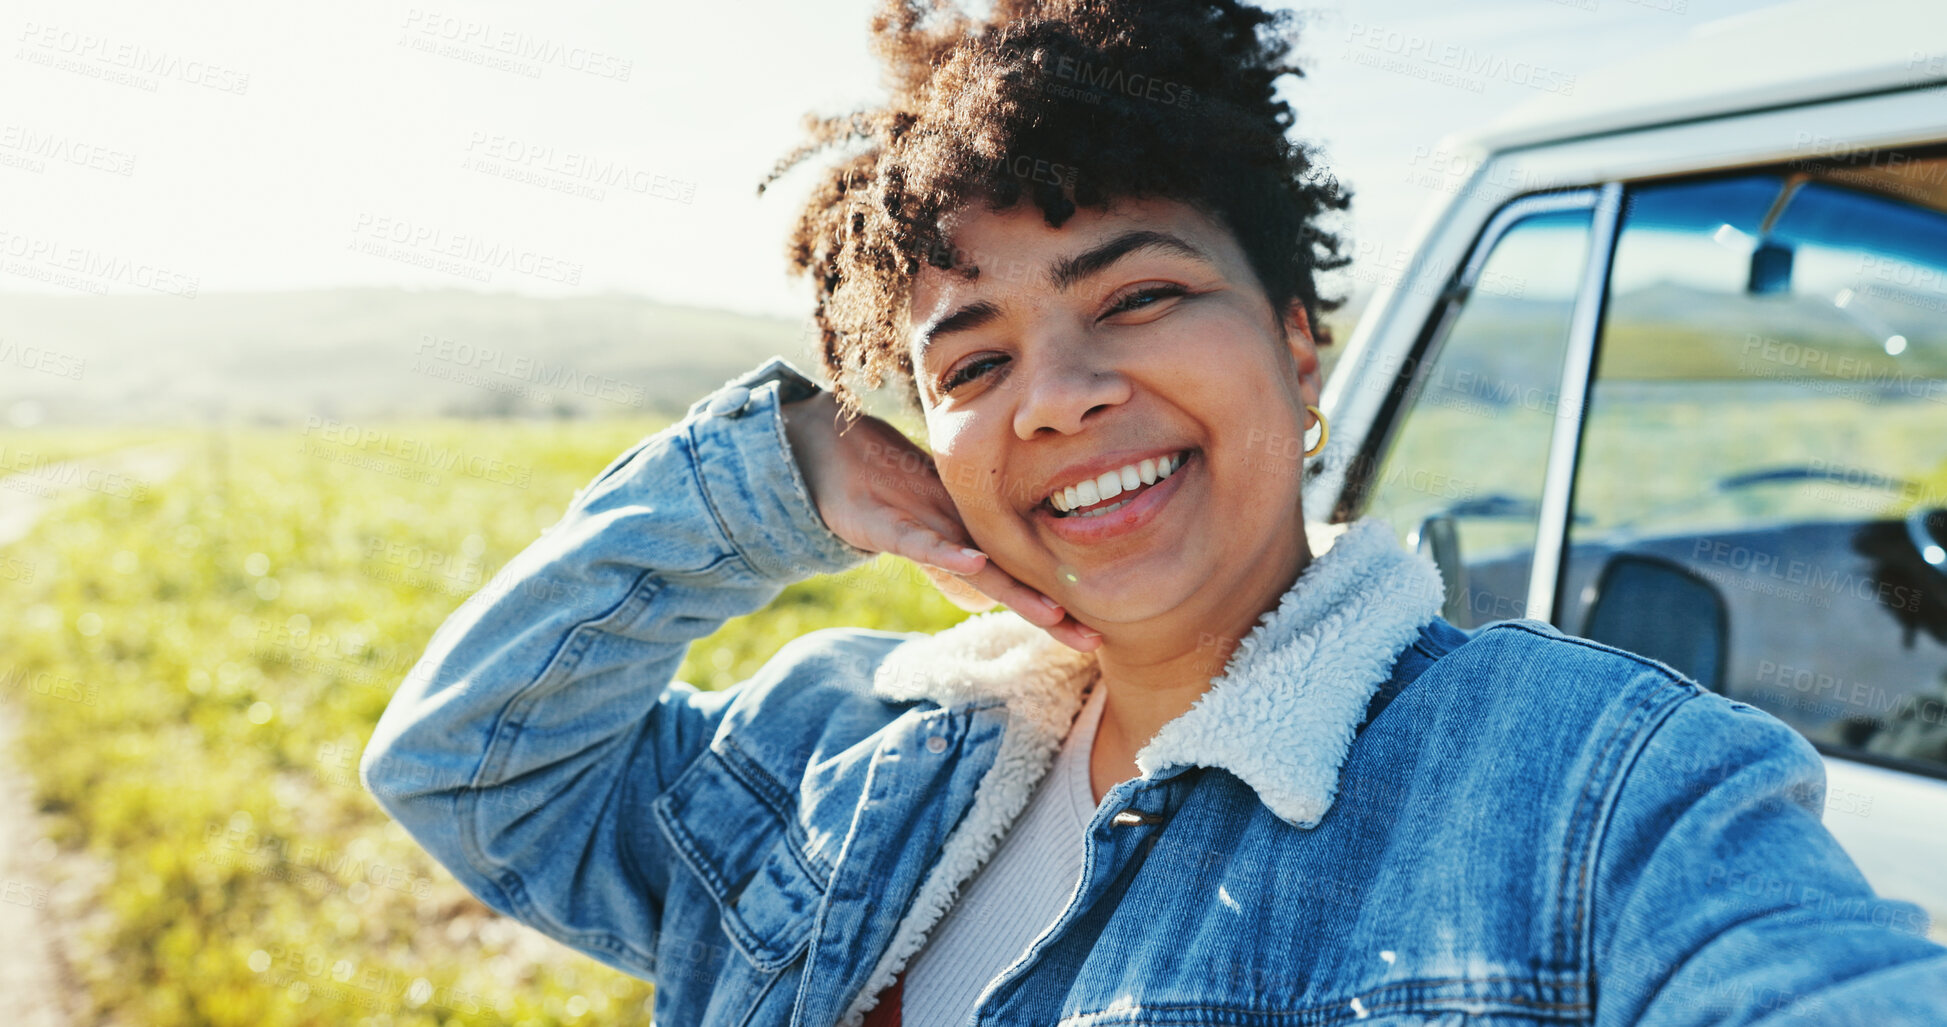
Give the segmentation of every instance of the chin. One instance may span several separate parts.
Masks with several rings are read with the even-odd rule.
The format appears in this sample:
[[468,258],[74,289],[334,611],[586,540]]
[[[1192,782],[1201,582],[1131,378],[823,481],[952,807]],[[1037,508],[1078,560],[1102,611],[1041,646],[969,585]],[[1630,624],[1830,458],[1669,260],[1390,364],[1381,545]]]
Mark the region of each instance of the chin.
[[1221,576],[1216,561],[1190,559],[1177,542],[1170,552],[1148,554],[1148,559],[1135,553],[1122,560],[1102,559],[1089,566],[1077,565],[1072,570],[1079,580],[1067,581],[1063,573],[1071,568],[1058,565],[1048,593],[1082,623],[1094,626],[1133,624],[1157,620],[1193,602],[1198,590]]

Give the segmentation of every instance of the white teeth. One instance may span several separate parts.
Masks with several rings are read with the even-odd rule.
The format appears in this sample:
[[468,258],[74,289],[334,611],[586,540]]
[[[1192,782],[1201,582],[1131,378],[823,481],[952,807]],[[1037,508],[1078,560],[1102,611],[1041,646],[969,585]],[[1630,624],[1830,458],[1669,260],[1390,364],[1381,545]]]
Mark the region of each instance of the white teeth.
[[[1110,500],[1121,494],[1163,480],[1181,466],[1182,456],[1163,456],[1118,468],[1055,491],[1048,498],[1048,503],[1061,513],[1070,514],[1081,508]],[[1105,509],[1088,511],[1076,516],[1095,516],[1124,505],[1118,503]]]
[[1133,497],[1095,510],[1083,512],[1073,515],[1077,517],[1097,517],[1114,511],[1133,502]]

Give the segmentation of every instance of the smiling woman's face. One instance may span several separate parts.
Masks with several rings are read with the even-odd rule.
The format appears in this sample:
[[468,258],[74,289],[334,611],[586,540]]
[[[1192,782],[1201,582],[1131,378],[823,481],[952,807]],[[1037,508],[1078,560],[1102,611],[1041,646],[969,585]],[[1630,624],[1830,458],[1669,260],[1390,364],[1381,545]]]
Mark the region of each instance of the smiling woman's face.
[[1003,570],[1061,603],[1085,624],[1102,629],[1169,619],[1205,632],[1234,628],[1233,606],[1252,605],[1251,620],[1288,587],[1305,557],[1299,501],[1304,405],[1318,402],[1318,361],[1301,306],[1278,318],[1234,236],[1218,222],[1179,202],[1141,199],[1078,212],[1058,230],[1026,203],[1000,214],[973,207],[949,228],[953,247],[978,274],[924,267],[912,291],[912,355],[931,448],[972,538]]

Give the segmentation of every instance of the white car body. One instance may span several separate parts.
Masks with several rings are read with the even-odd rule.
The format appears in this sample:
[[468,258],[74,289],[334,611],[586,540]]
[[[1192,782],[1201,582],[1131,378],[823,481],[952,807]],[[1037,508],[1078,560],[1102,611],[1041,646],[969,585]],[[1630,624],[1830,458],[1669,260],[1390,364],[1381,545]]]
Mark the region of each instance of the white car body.
[[[1383,414],[1387,390],[1442,301],[1443,274],[1465,262],[1496,212],[1515,197],[1576,187],[1606,189],[1605,200],[1619,194],[1616,183],[1775,164],[1826,154],[1947,142],[1947,3],[1880,0],[1815,0],[1710,23],[1675,46],[1580,78],[1574,96],[1544,95],[1471,135],[1442,141],[1429,165],[1445,191],[1423,218],[1408,249],[1415,256],[1398,277],[1376,290],[1323,394],[1335,451],[1350,454]],[[1917,902],[1933,917],[1933,937],[1947,941],[1947,781],[1828,754],[1828,825],[1882,895]],[[1317,517],[1338,509],[1356,461],[1328,459],[1306,489],[1306,507]],[[1556,464],[1575,459],[1573,434],[1557,431],[1542,508],[1567,511],[1567,477]],[[1586,388],[1589,354],[1570,351],[1564,376],[1563,411],[1579,410],[1570,381],[1578,375]],[[1560,551],[1563,529],[1542,524],[1536,552]],[[1531,595],[1527,616],[1555,621],[1550,595]]]

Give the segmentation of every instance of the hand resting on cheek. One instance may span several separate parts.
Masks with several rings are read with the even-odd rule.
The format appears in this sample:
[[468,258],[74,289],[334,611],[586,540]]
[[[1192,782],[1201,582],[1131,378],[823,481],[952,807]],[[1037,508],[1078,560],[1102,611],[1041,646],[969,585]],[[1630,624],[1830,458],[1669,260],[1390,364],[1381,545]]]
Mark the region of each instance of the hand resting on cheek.
[[980,610],[999,602],[1078,652],[1098,647],[1102,636],[1080,623],[1051,600],[1008,574],[972,545],[972,538],[939,476],[931,457],[889,424],[865,414],[847,420],[832,395],[822,394],[783,407],[786,435],[820,516],[833,533],[849,544],[868,552],[893,554],[917,562],[948,598],[963,609]]

